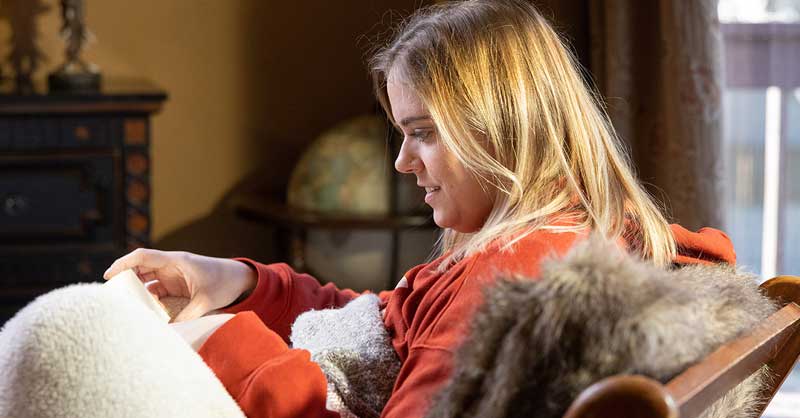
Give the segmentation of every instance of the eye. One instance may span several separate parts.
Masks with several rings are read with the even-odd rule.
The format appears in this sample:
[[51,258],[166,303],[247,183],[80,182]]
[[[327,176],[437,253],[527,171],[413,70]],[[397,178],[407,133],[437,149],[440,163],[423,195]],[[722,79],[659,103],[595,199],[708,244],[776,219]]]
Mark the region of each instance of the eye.
[[408,136],[419,142],[424,142],[428,140],[432,134],[432,130],[428,129],[416,129]]

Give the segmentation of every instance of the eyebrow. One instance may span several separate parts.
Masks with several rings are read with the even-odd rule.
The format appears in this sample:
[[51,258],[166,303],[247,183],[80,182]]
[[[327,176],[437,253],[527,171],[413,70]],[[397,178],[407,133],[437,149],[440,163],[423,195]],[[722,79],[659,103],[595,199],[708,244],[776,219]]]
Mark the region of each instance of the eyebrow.
[[413,116],[402,119],[399,124],[401,126],[406,126],[413,122],[419,121],[422,120],[429,120],[432,118],[428,115],[421,115],[417,116]]

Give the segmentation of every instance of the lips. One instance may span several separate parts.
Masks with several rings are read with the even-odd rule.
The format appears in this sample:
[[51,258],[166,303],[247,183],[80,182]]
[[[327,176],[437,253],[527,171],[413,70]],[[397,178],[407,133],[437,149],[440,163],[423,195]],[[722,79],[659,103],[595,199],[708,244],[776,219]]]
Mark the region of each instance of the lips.
[[430,205],[433,198],[436,192],[440,191],[440,187],[436,186],[425,186],[424,188],[426,192],[425,198],[424,201],[428,204]]

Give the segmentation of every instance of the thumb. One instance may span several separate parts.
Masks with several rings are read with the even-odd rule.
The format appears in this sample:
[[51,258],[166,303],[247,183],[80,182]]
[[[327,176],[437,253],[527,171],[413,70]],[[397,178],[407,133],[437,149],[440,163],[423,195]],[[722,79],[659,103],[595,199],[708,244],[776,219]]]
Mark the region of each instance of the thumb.
[[211,309],[208,308],[208,303],[202,297],[196,297],[190,301],[175,317],[173,322],[181,322],[196,319],[208,313]]

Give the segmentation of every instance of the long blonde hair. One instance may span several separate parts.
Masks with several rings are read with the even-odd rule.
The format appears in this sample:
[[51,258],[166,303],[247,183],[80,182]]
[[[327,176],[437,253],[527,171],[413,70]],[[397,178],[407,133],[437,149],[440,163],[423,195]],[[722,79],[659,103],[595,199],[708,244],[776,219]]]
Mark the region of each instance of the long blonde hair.
[[661,266],[669,264],[676,252],[674,239],[668,224],[658,207],[637,181],[597,95],[583,83],[575,59],[543,16],[528,2],[520,0],[468,0],[436,4],[418,11],[401,26],[393,40],[375,54],[370,64],[376,95],[390,118],[392,113],[386,87],[390,72],[414,89],[428,109],[436,126],[439,140],[465,167],[498,191],[496,202],[483,227],[478,232],[467,234],[445,229],[440,243],[440,251],[450,252],[443,265],[480,251],[500,237],[507,247],[535,230],[580,231],[590,228],[610,239],[625,238],[631,250]]

